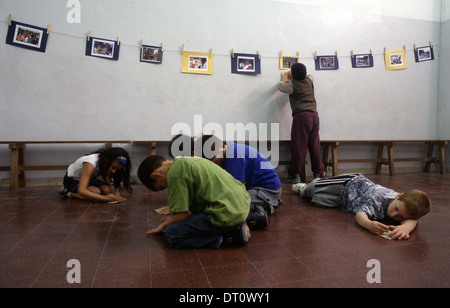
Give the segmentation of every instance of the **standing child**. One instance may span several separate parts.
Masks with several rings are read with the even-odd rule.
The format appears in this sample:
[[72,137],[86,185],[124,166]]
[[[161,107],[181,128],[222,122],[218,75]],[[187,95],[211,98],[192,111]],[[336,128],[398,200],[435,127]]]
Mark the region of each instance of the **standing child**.
[[245,222],[250,206],[250,199],[244,185],[238,181],[217,165],[203,158],[191,157],[177,157],[172,161],[158,155],[153,155],[144,160],[139,167],[138,176],[141,182],[150,190],[157,191],[168,189],[169,208],[172,215],[162,221],[160,225],[154,229],[148,230],[147,234],[153,235],[165,231],[165,237],[169,244],[176,248],[201,248],[206,247],[218,249],[222,244],[230,244],[241,245],[246,243],[251,236],[248,227]]
[[291,131],[291,160],[288,171],[288,177],[286,182],[295,184],[300,182],[300,175],[304,169],[307,150],[309,150],[311,161],[311,167],[315,178],[321,178],[325,176],[325,168],[321,159],[319,131],[319,119],[315,97],[313,79],[311,75],[307,75],[307,70],[304,64],[296,63],[291,68],[291,70],[281,75],[281,80],[278,86],[279,91],[289,94],[289,98],[292,111],[293,121]]
[[204,135],[198,140],[202,146],[202,151],[201,155],[205,158],[209,159],[223,168],[235,178],[245,185],[251,199],[251,205],[247,223],[253,229],[264,229],[268,223],[268,216],[274,213],[275,209],[282,205],[281,196],[282,191],[279,177],[269,160],[254,148],[244,144],[240,144],[229,141],[224,142],[214,135]]
[[[127,200],[121,196],[121,183],[130,194],[132,190],[130,182],[131,163],[128,152],[121,148],[111,148],[83,156],[70,165],[64,178],[63,185],[60,191],[61,197],[67,197],[85,200],[95,200],[105,202],[123,202]],[[115,190],[113,194],[110,185],[113,183]]]
[[[348,174],[322,179],[316,179],[308,184],[302,183],[293,185],[292,189],[302,197],[311,199],[313,205],[324,207],[335,207],[356,214],[356,220],[357,224],[375,234],[381,235],[388,232],[391,238],[401,240],[410,238],[410,233],[416,226],[419,218],[427,214],[430,210],[431,206],[431,202],[428,195],[422,191],[418,190],[412,190],[406,193],[398,193],[392,190],[376,184],[360,174]],[[378,221],[389,218],[401,223],[398,226],[386,225]]]

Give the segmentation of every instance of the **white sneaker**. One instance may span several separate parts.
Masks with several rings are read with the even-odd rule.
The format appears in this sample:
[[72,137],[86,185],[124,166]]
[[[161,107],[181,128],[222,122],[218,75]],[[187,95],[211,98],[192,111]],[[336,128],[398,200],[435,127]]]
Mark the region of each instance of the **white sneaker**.
[[305,183],[298,183],[293,185],[292,186],[292,190],[297,193],[302,197],[306,196],[305,195],[305,190],[307,186],[307,184]]

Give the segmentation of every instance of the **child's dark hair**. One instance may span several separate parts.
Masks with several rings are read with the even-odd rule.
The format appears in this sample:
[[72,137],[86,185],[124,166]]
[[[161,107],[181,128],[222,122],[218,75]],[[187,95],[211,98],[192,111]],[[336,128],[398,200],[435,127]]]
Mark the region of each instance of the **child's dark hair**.
[[[118,148],[105,149],[95,152],[99,154],[99,172],[102,177],[108,184],[111,177],[115,188],[119,188],[122,183],[127,192],[132,193],[133,190],[131,186],[130,179],[130,175],[132,166],[131,162],[130,157],[127,151],[122,148],[116,147]],[[110,176],[107,174],[112,162],[118,160],[124,167],[116,172]]]
[[305,79],[307,74],[307,70],[305,65],[301,63],[296,63],[292,65],[291,70],[292,75],[294,80],[296,80],[301,81]]
[[429,197],[425,192],[418,190],[412,190],[400,196],[398,200],[403,201],[406,209],[411,218],[417,220],[428,213],[431,208],[431,201]]
[[155,180],[151,178],[151,174],[157,169],[161,167],[162,165],[167,159],[162,156],[158,155],[152,155],[144,160],[140,165],[137,172],[139,180],[140,180],[142,184],[152,191],[156,191],[155,187],[154,189]]

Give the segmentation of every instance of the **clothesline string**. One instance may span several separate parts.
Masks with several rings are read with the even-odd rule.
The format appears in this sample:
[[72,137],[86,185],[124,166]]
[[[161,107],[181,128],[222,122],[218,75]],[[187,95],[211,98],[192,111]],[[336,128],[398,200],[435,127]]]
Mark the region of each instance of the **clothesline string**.
[[[88,35],[84,36],[51,30],[50,34],[54,34],[72,37],[81,39],[86,40],[87,36]],[[136,47],[141,48],[141,43],[134,44],[130,43],[125,43],[122,39],[119,44],[131,47]],[[217,53],[213,52],[212,54],[217,57],[217,56],[222,57],[228,57],[232,55],[231,48],[229,53]],[[180,44],[180,49],[173,49],[164,47],[164,52],[176,52],[181,54],[182,50]],[[281,54],[277,56],[272,55],[266,56],[261,52],[261,58],[266,58],[279,59],[281,56]],[[307,59],[315,58],[314,51],[310,54],[312,55],[304,56],[300,53],[300,58]],[[349,51],[347,55],[339,55],[338,58],[352,58],[351,51]],[[385,55],[384,49],[380,52],[373,52],[371,53],[373,56],[378,55]],[[352,56],[369,54],[371,52],[364,53],[360,53],[354,53],[354,55]],[[327,56],[328,54],[317,54],[318,58],[319,57]],[[287,54],[282,56],[293,57],[298,57],[295,55],[291,55]],[[406,51],[416,51],[413,47],[412,49],[403,49]],[[0,21],[0,22],[5,23],[8,25],[8,21]],[[437,47],[440,45],[436,44],[432,47]],[[397,50],[403,50],[401,47]],[[334,56],[336,54],[330,54]]]

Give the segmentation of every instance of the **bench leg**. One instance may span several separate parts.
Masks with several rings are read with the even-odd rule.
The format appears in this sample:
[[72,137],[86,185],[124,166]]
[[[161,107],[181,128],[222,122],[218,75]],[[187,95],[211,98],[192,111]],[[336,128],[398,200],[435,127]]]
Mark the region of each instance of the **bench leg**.
[[22,187],[26,185],[25,178],[25,174],[23,170],[21,171],[19,167],[24,166],[24,152],[25,144],[21,143],[12,143],[9,145],[10,151],[10,190],[16,190],[18,186]]
[[19,154],[19,149],[14,147],[15,148],[10,148],[10,190],[16,190],[18,185],[18,174]]
[[336,143],[332,145],[332,175],[334,176],[338,175],[338,154],[337,150],[338,146],[338,143]]
[[430,172],[431,162],[430,158],[431,160],[433,156],[434,144],[435,146],[435,144],[431,142],[428,142],[427,145],[426,160],[424,168],[424,172]]
[[389,172],[390,176],[393,176],[395,172],[394,163],[394,157],[393,144],[394,143],[391,142],[387,143],[388,155],[388,160]]
[[449,143],[447,142],[439,142],[439,158],[440,168],[440,172],[443,176],[446,172],[445,157],[445,146]]
[[377,174],[381,174],[382,164],[383,157],[384,151],[384,143],[379,143],[378,146],[377,161],[375,173]]

